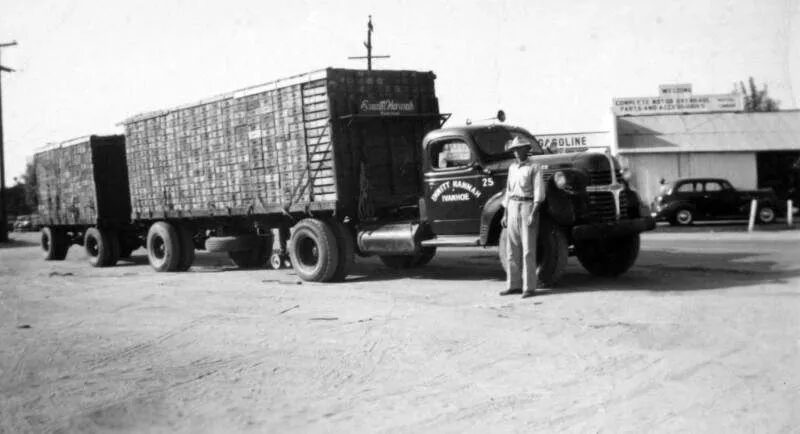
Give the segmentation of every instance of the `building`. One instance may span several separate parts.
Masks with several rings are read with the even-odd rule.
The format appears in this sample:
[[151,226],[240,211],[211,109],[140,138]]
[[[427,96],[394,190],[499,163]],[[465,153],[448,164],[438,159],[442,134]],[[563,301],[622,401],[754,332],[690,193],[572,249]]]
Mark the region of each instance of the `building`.
[[[627,161],[632,173],[631,182],[646,202],[650,203],[659,193],[661,178],[668,182],[679,178],[696,177],[725,177],[735,186],[742,189],[773,188],[780,197],[786,199],[800,188],[800,110],[773,112],[743,112],[743,99],[741,95],[691,95],[691,85],[662,85],[661,97],[623,98],[614,100],[616,150],[621,159]],[[677,95],[665,95],[663,89],[679,88],[684,90]]]

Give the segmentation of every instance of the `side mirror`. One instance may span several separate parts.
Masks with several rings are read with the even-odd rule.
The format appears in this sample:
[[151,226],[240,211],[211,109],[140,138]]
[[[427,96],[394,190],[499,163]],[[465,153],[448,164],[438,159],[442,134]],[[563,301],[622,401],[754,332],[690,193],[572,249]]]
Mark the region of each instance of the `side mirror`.
[[505,122],[506,118],[506,115],[504,111],[502,110],[498,110],[496,118],[497,118],[500,123]]
[[487,175],[491,175],[493,172],[492,170],[484,167],[479,163],[475,162],[477,163],[472,164],[475,169],[480,171]]

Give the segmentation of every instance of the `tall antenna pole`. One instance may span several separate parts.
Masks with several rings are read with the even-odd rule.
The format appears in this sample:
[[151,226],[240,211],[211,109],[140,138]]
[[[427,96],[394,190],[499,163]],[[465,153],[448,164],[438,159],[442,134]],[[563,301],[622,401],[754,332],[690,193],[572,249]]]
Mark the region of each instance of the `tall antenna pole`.
[[367,41],[363,43],[367,50],[367,56],[352,56],[347,59],[367,59],[367,66],[368,71],[372,71],[372,58],[389,58],[389,55],[372,55],[372,43],[371,36],[373,32],[374,28],[371,19],[371,15],[369,15],[367,30]]
[[[3,132],[2,103],[2,72],[14,72],[13,69],[5,67],[0,62],[0,242],[8,242],[7,221],[5,191],[4,149]],[[8,43],[0,43],[0,49],[17,45],[16,40]]]

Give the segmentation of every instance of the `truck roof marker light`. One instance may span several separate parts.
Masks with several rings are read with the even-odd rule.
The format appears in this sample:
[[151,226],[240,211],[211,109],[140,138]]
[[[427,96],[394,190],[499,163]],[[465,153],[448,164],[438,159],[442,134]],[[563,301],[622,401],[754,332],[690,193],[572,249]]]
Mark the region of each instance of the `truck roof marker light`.
[[505,122],[506,118],[506,116],[505,112],[501,109],[502,110],[498,110],[496,118],[498,121],[502,123]]

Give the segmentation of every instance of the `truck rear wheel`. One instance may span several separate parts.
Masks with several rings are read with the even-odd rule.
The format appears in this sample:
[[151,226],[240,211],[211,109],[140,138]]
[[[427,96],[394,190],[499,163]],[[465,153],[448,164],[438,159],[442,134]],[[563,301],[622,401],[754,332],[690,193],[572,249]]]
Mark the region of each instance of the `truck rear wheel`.
[[349,273],[354,263],[355,247],[355,237],[350,227],[337,220],[331,219],[328,222],[332,229],[337,241],[339,261],[335,271],[330,281],[343,281]]
[[289,244],[289,252],[293,266],[298,276],[307,281],[326,282],[331,280],[335,273],[340,259],[336,236],[332,228],[325,222],[317,219],[308,218],[302,220],[295,225]]
[[588,272],[594,275],[608,277],[612,277],[620,275],[627,271],[634,263],[640,250],[640,234],[635,234],[629,236],[598,240],[588,240],[575,243],[575,253],[579,261]]
[[146,244],[149,263],[157,272],[176,271],[180,262],[181,256],[181,245],[178,233],[173,225],[167,222],[160,221],[153,224],[150,228],[147,235]]
[[[537,239],[537,272],[538,280],[537,287],[551,287],[556,285],[563,275],[567,264],[569,244],[563,230],[549,218],[542,218],[540,224]],[[507,245],[507,230],[503,229],[500,235],[498,250],[499,257],[504,271],[508,274],[508,265],[506,253]]]
[[185,271],[190,268],[195,258],[195,247],[193,238],[194,232],[188,225],[179,225],[177,230],[180,241],[180,258],[178,262],[177,269],[179,271]]
[[70,245],[69,241],[64,233],[50,227],[43,227],[41,230],[40,244],[44,253],[44,260],[64,260]]
[[113,266],[119,260],[120,251],[119,240],[117,234],[110,231],[92,227],[86,230],[84,238],[84,247],[89,259],[89,263],[95,267],[102,267]]
[[229,251],[228,254],[234,264],[241,268],[253,268],[266,266],[269,249],[267,246],[272,246],[272,237],[261,237],[256,235],[252,235],[252,240],[248,240],[246,244],[250,246],[248,250]]
[[412,255],[385,255],[379,256],[380,260],[388,267],[396,269],[404,269],[420,267],[428,264],[432,260],[436,253],[436,247],[423,247],[419,253]]

